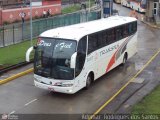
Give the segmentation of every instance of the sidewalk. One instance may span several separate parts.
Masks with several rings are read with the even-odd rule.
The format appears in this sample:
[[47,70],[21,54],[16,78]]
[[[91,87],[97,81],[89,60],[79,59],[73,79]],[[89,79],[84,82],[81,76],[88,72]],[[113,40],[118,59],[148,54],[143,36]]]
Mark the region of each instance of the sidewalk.
[[[142,86],[134,92],[132,96],[131,96],[121,105],[117,111],[117,113],[121,113],[125,114],[126,113],[130,113],[132,109],[132,106],[139,102],[147,95],[157,86],[160,85],[160,61],[159,63],[160,58],[160,54],[158,54],[158,56],[151,62],[149,66],[144,69],[144,71],[135,79],[138,79],[138,82],[134,81],[133,82],[131,85],[132,87],[137,86]],[[128,89],[130,89],[129,87]]]
[[160,29],[160,24],[159,26],[154,23],[145,21],[145,20],[140,21],[147,25],[153,28]]
[[[9,71],[1,75],[0,76],[0,81],[4,80],[11,77],[23,72],[31,68],[33,68],[33,63],[29,64],[25,66],[20,67]],[[25,75],[24,73],[23,75]]]
[[153,60],[131,83],[119,94],[115,97],[116,98],[107,105],[100,113],[101,114],[109,114],[107,113],[114,114],[130,114],[132,110],[132,108],[135,104],[139,102],[147,95],[157,86],[160,85],[160,61],[159,63],[160,57],[160,53],[158,53],[158,54]]

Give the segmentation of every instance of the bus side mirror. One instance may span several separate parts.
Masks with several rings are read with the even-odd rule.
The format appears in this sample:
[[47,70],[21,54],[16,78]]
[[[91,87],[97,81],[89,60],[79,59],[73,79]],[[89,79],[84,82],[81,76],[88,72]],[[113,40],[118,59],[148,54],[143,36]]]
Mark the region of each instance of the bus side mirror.
[[26,61],[29,62],[30,62],[30,54],[34,48],[33,46],[29,48],[26,53]]
[[36,48],[37,50],[37,46],[33,46],[34,51]]
[[75,68],[76,64],[76,60],[77,52],[75,52],[71,57],[70,68]]

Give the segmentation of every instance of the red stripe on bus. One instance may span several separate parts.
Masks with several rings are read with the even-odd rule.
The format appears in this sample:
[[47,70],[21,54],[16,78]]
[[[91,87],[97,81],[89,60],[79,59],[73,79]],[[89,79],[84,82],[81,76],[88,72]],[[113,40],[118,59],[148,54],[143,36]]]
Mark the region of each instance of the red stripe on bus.
[[111,67],[112,67],[115,62],[115,58],[117,51],[116,51],[110,60],[110,61],[107,67],[106,72],[108,72]]
[[128,41],[127,40],[131,38],[129,36],[121,45],[116,51],[112,57],[111,58],[106,70],[106,74],[113,65],[116,61],[116,55],[117,53],[125,43],[126,45]]

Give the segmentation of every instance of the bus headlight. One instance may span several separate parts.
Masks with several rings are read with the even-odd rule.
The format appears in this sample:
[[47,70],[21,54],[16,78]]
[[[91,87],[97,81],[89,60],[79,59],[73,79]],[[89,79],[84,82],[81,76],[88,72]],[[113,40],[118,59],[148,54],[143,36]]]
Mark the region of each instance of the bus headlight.
[[73,86],[73,84],[62,84],[62,87],[69,87]]

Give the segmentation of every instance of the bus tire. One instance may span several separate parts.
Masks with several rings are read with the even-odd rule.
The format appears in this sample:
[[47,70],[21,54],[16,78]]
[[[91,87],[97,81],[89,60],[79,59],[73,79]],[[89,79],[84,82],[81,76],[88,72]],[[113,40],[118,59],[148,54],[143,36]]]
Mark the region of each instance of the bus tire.
[[126,62],[128,57],[128,55],[129,54],[125,53],[123,59],[122,64],[123,66]]
[[89,87],[90,87],[92,82],[92,78],[91,74],[89,74],[86,81],[86,85],[85,89],[89,89]]

